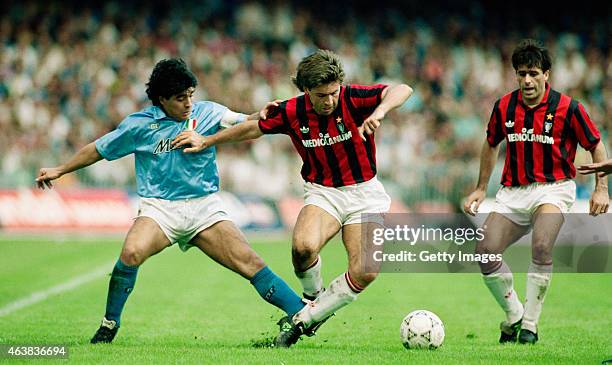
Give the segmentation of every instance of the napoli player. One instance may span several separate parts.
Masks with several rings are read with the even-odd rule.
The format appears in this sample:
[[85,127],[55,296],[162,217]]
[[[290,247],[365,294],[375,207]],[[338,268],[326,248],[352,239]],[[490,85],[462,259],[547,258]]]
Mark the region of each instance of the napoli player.
[[[135,154],[137,187],[140,203],[138,214],[125,239],[121,254],[114,267],[110,280],[105,313],[101,324],[90,343],[110,343],[117,333],[124,305],[134,286],[139,266],[148,258],[175,243],[184,251],[194,246],[222,265],[249,280],[262,297],[291,316],[304,307],[302,300],[283,280],[271,271],[247,242],[244,236],[229,218],[219,197],[215,193],[220,189],[215,149],[209,149],[196,153],[190,153],[189,141],[194,136],[213,134],[221,128],[245,121],[248,117],[211,101],[193,102],[193,94],[197,85],[197,79],[180,58],[159,61],[154,68],[147,86],[147,94],[153,105],[126,117],[116,129],[82,148],[67,163],[51,168],[41,168],[36,179],[39,188],[52,187],[51,181],[102,159],[114,160],[130,154]],[[171,141],[184,130],[188,139],[184,149],[173,148]]]

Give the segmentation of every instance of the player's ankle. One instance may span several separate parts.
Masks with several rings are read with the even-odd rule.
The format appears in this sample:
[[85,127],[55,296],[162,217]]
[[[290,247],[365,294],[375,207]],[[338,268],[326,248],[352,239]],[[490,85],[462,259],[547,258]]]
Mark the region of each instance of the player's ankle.
[[523,320],[521,324],[521,329],[525,329],[530,331],[534,333],[537,333],[537,324],[533,322],[526,320],[523,319]]

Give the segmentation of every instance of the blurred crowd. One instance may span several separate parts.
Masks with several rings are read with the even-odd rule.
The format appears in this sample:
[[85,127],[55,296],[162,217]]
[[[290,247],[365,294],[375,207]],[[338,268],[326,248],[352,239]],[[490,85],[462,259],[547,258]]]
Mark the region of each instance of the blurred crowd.
[[[379,176],[391,194],[412,205],[425,201],[439,201],[454,205],[476,184],[479,154],[491,109],[496,99],[517,87],[510,59],[514,46],[523,37],[533,37],[543,41],[553,54],[551,86],[581,101],[606,138],[612,122],[612,56],[609,51],[612,22],[609,13],[574,22],[559,16],[559,21],[531,22],[517,13],[517,22],[468,1],[468,11],[440,13],[437,9],[408,1],[405,5],[373,10],[358,2],[354,7],[315,1],[307,7],[301,2],[250,2],[212,0],[195,2],[159,3],[145,6],[136,2],[77,3],[24,1],[0,5],[0,187],[31,186],[38,167],[55,165],[89,142],[116,127],[125,116],[150,104],[144,89],[153,65],[162,58],[183,57],[200,80],[196,97],[214,101],[246,114],[260,109],[268,100],[289,98],[299,92],[289,81],[299,60],[317,48],[333,49],[343,60],[348,83],[406,82],[416,91],[404,106],[389,114],[377,134]],[[239,193],[254,193],[275,199],[288,194],[300,195],[302,188],[299,170],[302,163],[285,136],[267,136],[251,142],[218,147],[222,188]],[[63,185],[114,186],[134,188],[133,159],[125,158],[115,162],[103,162],[61,179]],[[579,197],[587,196],[594,182],[579,176]],[[490,183],[491,192],[497,190],[501,161]],[[577,156],[577,163],[589,161],[589,154],[581,150]]]

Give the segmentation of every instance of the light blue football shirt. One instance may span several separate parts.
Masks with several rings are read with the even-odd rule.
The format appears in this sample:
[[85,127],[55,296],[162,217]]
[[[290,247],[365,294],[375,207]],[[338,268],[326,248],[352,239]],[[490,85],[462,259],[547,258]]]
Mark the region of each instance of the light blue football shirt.
[[168,117],[160,107],[151,106],[126,117],[116,129],[101,137],[95,141],[96,148],[102,157],[110,161],[134,153],[138,196],[175,200],[201,197],[219,191],[219,177],[216,162],[216,148],[207,148],[197,153],[184,153],[182,148],[172,149],[170,143],[179,133],[188,128],[188,123],[193,126],[195,118],[195,131],[202,135],[212,135],[219,130],[224,113],[228,110],[225,106],[209,101],[201,101],[193,104],[192,112],[189,120],[180,122]]

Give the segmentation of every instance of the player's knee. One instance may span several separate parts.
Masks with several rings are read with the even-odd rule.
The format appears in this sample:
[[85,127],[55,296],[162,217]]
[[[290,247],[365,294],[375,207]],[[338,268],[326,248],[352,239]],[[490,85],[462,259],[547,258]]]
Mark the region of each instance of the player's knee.
[[146,260],[146,256],[143,251],[136,248],[124,248],[121,253],[120,258],[122,262],[126,265],[131,266],[138,266],[142,264]]
[[317,247],[317,243],[310,240],[304,239],[298,239],[294,238],[292,250],[292,256],[294,261],[301,262],[306,262],[314,260],[318,254],[316,247]]

